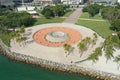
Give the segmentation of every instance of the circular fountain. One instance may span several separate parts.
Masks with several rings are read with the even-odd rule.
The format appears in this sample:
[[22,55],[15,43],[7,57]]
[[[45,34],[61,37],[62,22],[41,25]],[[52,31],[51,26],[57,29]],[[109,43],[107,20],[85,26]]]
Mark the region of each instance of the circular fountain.
[[53,31],[47,34],[46,36],[46,40],[50,41],[51,42],[62,42],[66,41],[70,39],[69,34],[66,33],[66,32],[58,30],[54,31]]

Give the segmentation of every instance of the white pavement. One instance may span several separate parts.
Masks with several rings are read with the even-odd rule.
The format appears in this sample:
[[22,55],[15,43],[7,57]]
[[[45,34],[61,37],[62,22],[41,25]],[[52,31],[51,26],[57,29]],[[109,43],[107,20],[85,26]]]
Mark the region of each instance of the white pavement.
[[[77,48],[77,46],[78,42],[73,45],[70,46],[74,47],[73,53],[72,51],[66,58],[66,54],[63,47],[49,47],[42,45],[39,44],[34,41],[33,38],[34,33],[39,30],[45,28],[57,26],[64,27],[68,27],[74,29],[78,31],[82,34],[82,39],[86,37],[91,37],[91,38],[93,37],[93,33],[96,33],[90,29],[80,26],[74,24],[66,23],[53,23],[49,24],[45,24],[39,25],[32,27],[26,28],[26,32],[25,35],[28,35],[26,36],[30,38],[26,41],[28,42],[25,46],[21,46],[17,43],[13,44],[15,43],[12,41],[11,42],[11,51],[14,52],[15,52],[27,55],[34,56],[38,58],[40,58],[48,60],[55,62],[67,64],[71,64],[71,61],[73,61],[73,63],[79,61],[86,59],[93,51],[96,47],[100,46],[100,44],[105,40],[99,36],[98,35],[98,40],[95,46],[90,46],[90,48],[86,51],[84,53],[82,57],[80,57],[80,54]],[[80,63],[76,63],[75,65],[85,67],[92,69],[101,71],[105,72],[112,73],[119,75],[120,75],[120,70],[117,70],[117,66],[115,62],[113,62],[113,59],[109,61],[108,62],[106,65],[106,60],[104,56],[104,54],[101,58],[100,56],[100,60],[93,65],[92,66],[92,61],[84,61]],[[120,50],[118,50],[113,54],[118,55],[120,54]]]

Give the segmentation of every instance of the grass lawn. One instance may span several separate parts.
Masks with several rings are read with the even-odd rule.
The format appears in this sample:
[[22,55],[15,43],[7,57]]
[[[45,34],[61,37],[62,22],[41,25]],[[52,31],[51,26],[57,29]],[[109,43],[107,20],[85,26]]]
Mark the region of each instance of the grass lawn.
[[38,18],[34,25],[44,24],[49,23],[59,23],[64,21],[64,18],[57,17],[52,19],[47,19],[43,17],[42,18]]
[[84,26],[93,30],[98,33],[98,34],[104,38],[108,37],[108,35],[109,35],[113,32],[109,29],[110,25],[108,22],[96,21],[92,21],[82,20],[78,20],[77,24],[80,25]]
[[90,19],[94,19],[105,20],[100,16],[98,14],[93,17],[90,18],[88,13],[86,12],[85,12],[81,14],[80,18],[85,18]]
[[[38,14],[40,15],[40,18],[36,19],[36,21],[34,25],[44,24],[49,23],[60,23],[64,21],[66,19],[64,18],[58,17],[51,19],[46,19],[42,14]],[[73,10],[68,11],[64,16],[61,17],[67,17],[75,11]],[[39,11],[38,11],[39,13],[41,12]]]

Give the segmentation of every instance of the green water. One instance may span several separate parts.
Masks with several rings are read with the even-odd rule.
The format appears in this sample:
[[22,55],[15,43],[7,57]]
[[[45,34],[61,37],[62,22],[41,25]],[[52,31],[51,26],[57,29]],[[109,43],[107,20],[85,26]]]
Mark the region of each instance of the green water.
[[78,74],[65,73],[65,72],[52,71],[38,67],[32,65],[26,64],[20,62],[16,62],[11,60],[4,56],[0,54],[0,80],[98,80],[87,76],[86,76]]

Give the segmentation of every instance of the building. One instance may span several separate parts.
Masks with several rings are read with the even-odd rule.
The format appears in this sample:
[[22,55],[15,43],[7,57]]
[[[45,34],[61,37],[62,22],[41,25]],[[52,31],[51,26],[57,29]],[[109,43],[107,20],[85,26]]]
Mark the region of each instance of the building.
[[0,5],[4,5],[7,6],[17,4],[21,4],[23,2],[27,3],[28,2],[32,2],[34,0],[0,0]]
[[118,1],[120,0],[93,0],[94,3],[104,3],[113,4],[117,2]]
[[30,3],[34,0],[13,0],[13,2],[17,5],[26,3]]
[[62,0],[60,1],[64,4],[78,4],[76,5],[80,4],[83,4],[87,2],[89,0]]
[[20,3],[25,2],[25,3],[34,1],[32,0],[13,0],[13,2],[17,2]]
[[0,5],[9,6],[14,5],[14,4],[13,0],[0,0]]
[[55,4],[61,2],[61,0],[35,0],[32,2],[37,3],[42,3]]

